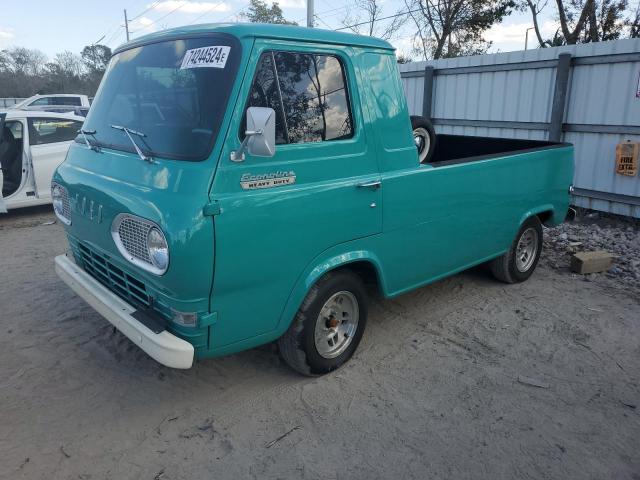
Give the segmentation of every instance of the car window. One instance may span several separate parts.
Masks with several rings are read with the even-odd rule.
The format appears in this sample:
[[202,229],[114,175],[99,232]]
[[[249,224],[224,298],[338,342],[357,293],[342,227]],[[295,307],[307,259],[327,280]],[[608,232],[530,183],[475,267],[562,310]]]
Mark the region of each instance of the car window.
[[[268,52],[262,55],[252,84],[247,106],[260,106],[273,108],[276,112],[276,144],[328,141],[348,138],[353,135],[353,127],[343,65],[336,56],[306,54],[287,52]],[[243,137],[245,121],[239,135]]]
[[28,105],[32,106],[45,106],[50,105],[50,97],[46,97],[42,98],[39,98],[35,100]]
[[30,145],[37,145],[61,142],[71,141],[78,135],[78,131],[81,127],[82,123],[74,120],[59,118],[29,118],[29,141]]
[[52,105],[78,106],[82,106],[80,97],[52,97]]
[[23,139],[23,126],[22,122],[18,121],[7,121],[4,126],[10,130],[12,134],[14,139],[19,140]]
[[276,65],[282,96],[289,139],[290,143],[326,141],[349,137],[352,133],[350,114],[346,95],[346,91],[342,66],[336,57],[331,56],[302,54],[286,52],[279,52],[275,54]]
[[[268,107],[274,109],[276,113],[276,144],[284,144],[288,143],[287,139],[281,100],[279,94],[276,74],[273,61],[273,54],[270,52],[262,55],[259,62],[254,78],[246,107]],[[243,138],[245,129],[246,119],[244,119],[241,135]]]

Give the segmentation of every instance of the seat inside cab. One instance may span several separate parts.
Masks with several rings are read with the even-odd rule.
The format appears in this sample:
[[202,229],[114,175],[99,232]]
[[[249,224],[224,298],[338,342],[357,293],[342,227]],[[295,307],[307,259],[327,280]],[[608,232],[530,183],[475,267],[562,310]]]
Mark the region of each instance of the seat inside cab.
[[23,142],[23,124],[18,121],[6,121],[3,128],[0,146],[0,163],[3,175],[2,195],[5,199],[16,192],[20,186],[22,180]]

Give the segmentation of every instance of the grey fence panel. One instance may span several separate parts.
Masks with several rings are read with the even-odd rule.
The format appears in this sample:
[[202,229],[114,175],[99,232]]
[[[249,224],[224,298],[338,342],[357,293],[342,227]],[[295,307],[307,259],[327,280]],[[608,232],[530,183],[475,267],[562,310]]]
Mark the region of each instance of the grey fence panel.
[[[433,119],[436,130],[441,133],[536,139],[558,138],[574,144],[576,163],[574,185],[577,190],[573,201],[576,205],[640,218],[640,176],[628,177],[617,175],[614,170],[615,144],[625,140],[640,141],[640,99],[635,96],[640,76],[640,38],[569,46],[404,64],[399,66],[411,114],[426,114]],[[424,68],[433,67],[432,101],[430,111],[423,112]],[[562,96],[563,76],[557,77],[560,54],[571,54],[566,91]]]
[[403,78],[403,83],[407,99],[409,111],[411,115],[422,115],[423,93],[424,77],[418,77]]

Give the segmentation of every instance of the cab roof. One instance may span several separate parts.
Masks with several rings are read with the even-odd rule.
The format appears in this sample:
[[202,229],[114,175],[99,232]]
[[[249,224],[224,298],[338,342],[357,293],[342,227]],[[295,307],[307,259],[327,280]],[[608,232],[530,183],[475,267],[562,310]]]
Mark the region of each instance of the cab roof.
[[261,38],[268,38],[280,40],[296,40],[308,42],[337,44],[379,49],[394,50],[393,46],[387,42],[378,38],[315,28],[311,28],[289,25],[264,24],[256,23],[212,23],[186,26],[169,29],[139,37],[132,41],[118,47],[114,53],[145,44],[165,40],[210,33],[227,33],[240,39]]

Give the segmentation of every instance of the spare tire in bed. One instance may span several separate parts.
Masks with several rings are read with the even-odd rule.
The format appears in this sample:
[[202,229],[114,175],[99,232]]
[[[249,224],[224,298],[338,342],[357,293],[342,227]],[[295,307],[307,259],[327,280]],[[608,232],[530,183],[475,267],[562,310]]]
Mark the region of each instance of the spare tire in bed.
[[414,140],[418,153],[419,163],[427,163],[431,160],[436,144],[436,133],[430,120],[421,116],[410,116]]

